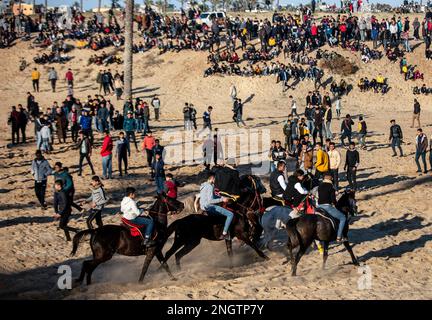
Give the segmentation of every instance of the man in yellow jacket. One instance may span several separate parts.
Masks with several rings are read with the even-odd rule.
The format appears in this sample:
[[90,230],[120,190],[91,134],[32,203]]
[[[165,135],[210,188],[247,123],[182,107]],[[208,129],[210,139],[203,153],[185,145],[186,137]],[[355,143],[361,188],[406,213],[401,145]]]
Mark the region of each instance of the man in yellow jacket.
[[315,166],[316,170],[315,175],[316,179],[319,179],[323,177],[325,173],[329,172],[329,157],[327,153],[322,149],[322,144],[320,143],[316,143],[315,149],[316,153],[316,161]]
[[39,80],[41,75],[37,68],[34,68],[31,74],[32,82],[34,91],[37,92],[35,91],[39,92]]

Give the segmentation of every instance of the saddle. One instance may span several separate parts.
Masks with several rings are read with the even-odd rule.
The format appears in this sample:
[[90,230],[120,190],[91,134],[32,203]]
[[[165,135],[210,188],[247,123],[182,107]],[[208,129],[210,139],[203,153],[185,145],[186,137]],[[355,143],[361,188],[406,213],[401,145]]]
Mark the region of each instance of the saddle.
[[[133,237],[139,237],[143,240],[144,240],[144,236],[142,231],[141,230],[146,227],[144,227],[140,225],[135,224],[126,219],[122,217],[121,220],[123,226],[127,228],[130,231],[130,235]],[[154,240],[156,239],[157,235],[158,234],[156,230],[154,230],[151,238]]]
[[285,206],[289,204],[283,199],[279,197],[273,196],[272,195],[272,199],[280,203],[282,205],[280,206]]
[[315,214],[320,216],[324,218],[325,219],[329,220],[334,230],[337,231],[337,227],[339,222],[333,217],[325,210],[322,208],[316,208],[315,210]]

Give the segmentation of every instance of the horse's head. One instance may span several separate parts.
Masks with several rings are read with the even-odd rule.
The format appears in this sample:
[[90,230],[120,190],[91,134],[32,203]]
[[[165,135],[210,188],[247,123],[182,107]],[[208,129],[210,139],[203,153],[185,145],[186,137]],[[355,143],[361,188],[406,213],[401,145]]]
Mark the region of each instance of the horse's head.
[[342,193],[342,195],[338,201],[337,206],[341,211],[348,215],[354,216],[357,215],[357,206],[355,196],[355,190],[347,189]]
[[154,205],[155,211],[157,210],[157,212],[162,213],[169,213],[167,212],[180,213],[184,208],[184,204],[181,202],[175,199],[169,197],[164,194],[158,194],[156,198],[157,199]]

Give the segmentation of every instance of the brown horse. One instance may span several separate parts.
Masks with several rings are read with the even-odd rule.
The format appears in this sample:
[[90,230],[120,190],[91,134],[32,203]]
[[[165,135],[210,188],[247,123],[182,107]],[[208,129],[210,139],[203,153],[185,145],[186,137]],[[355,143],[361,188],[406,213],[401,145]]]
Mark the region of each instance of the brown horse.
[[[184,208],[183,203],[174,199],[162,195],[158,195],[156,200],[149,210],[149,214],[154,220],[154,235],[155,245],[150,247],[143,246],[141,237],[137,236],[132,236],[130,229],[122,225],[108,225],[95,229],[90,229],[82,231],[76,234],[73,239],[73,249],[71,255],[73,256],[77,251],[81,238],[87,235],[91,235],[90,240],[90,245],[93,255],[93,259],[83,261],[80,277],[76,281],[81,284],[86,274],[87,276],[87,284],[91,284],[91,275],[98,265],[111,259],[115,253],[122,255],[129,256],[135,256],[146,255],[139,282],[142,282],[149,266],[155,255],[161,264],[164,260],[162,249],[166,241],[167,237],[166,217],[169,212],[181,212]],[[165,263],[163,267],[171,278],[174,279],[167,265]]]
[[[328,255],[328,249],[330,241],[336,240],[337,236],[336,232],[339,222],[334,219],[334,227],[330,219],[318,214],[305,214],[300,217],[288,221],[287,230],[289,238],[287,245],[292,267],[292,276],[296,275],[297,266],[301,258],[313,241],[318,239],[323,245],[324,252],[323,255],[323,263],[322,267],[324,270]],[[349,230],[349,217],[356,214],[357,208],[355,198],[355,191],[345,191],[338,201],[336,207],[348,217],[342,235],[346,238]],[[359,264],[348,241],[342,242],[350,255],[355,266]],[[294,257],[292,250],[298,246],[298,251]]]
[[[182,257],[189,253],[200,244],[202,238],[213,241],[220,241],[220,235],[222,234],[225,217],[217,215],[192,214],[175,221],[168,227],[168,237],[175,232],[174,242],[170,249],[165,253],[165,263],[175,253],[176,265],[180,269],[180,261]],[[258,247],[255,240],[258,240],[262,232],[262,228],[258,221],[262,207],[262,200],[260,195],[257,191],[256,177],[252,176],[244,179],[244,190],[238,200],[228,206],[234,213],[234,217],[229,229],[229,233],[251,247],[263,259],[269,259]],[[226,245],[231,267],[232,265],[232,239],[226,239]]]

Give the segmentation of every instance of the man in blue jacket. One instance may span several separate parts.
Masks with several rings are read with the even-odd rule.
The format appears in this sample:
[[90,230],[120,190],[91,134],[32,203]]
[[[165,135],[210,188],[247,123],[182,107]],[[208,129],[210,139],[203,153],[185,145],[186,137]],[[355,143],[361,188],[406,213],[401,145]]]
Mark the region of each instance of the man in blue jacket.
[[93,141],[92,122],[92,117],[89,115],[87,110],[83,110],[82,114],[79,120],[79,123],[81,127],[81,129],[85,136],[90,137],[90,141],[93,146]]

